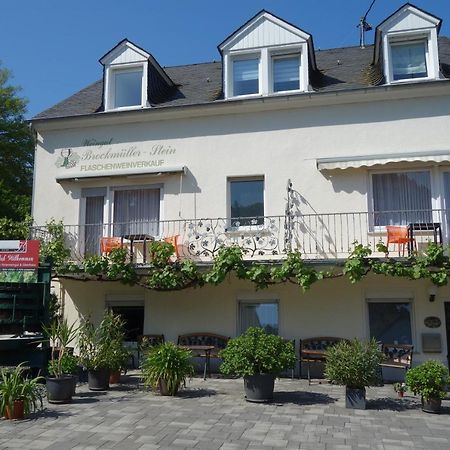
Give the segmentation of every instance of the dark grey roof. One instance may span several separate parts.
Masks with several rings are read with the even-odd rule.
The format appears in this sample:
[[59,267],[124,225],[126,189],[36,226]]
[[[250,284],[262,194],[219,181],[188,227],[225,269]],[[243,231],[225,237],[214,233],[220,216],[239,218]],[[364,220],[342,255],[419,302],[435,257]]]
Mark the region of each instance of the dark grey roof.
[[[351,47],[322,50],[316,50],[316,59],[318,71],[311,76],[312,87],[317,91],[332,91],[362,88],[379,84],[382,80],[381,70],[377,67],[372,65],[373,53],[373,45],[365,48]],[[154,98],[153,107],[158,108],[196,104],[208,103],[222,98],[222,66],[221,61],[163,68],[177,87],[168,93],[166,98]],[[33,119],[45,119],[83,115],[94,113],[102,110],[102,99],[103,81],[99,80],[68,98],[35,116]],[[446,37],[439,37],[439,56],[443,75],[450,78],[450,39]]]

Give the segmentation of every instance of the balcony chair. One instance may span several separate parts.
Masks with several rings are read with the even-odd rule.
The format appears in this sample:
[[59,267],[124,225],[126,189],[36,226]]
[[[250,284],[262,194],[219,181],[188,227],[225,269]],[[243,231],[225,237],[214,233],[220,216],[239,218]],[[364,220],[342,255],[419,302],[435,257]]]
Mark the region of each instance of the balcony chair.
[[[400,256],[400,247],[402,244],[402,256],[404,256],[405,251],[405,247],[411,240],[408,233],[408,227],[404,226],[386,226],[387,236],[387,249],[386,258],[389,254],[389,244],[398,244],[398,256]],[[417,247],[415,239],[413,239],[414,248],[417,252]]]
[[100,240],[100,250],[102,255],[109,254],[113,249],[122,248],[123,246],[122,238],[118,237],[102,237]]
[[164,238],[164,242],[172,244],[172,245],[174,248],[174,252],[170,259],[175,258],[175,260],[177,260],[181,257],[180,256],[178,248],[178,242],[180,235],[176,234],[178,235],[168,236]]

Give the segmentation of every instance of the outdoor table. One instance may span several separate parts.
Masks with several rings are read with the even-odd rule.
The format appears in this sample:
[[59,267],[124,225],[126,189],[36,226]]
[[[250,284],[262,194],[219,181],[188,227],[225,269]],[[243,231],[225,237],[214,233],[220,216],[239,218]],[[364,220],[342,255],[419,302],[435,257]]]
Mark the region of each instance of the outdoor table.
[[434,243],[437,244],[442,244],[443,241],[442,236],[442,232],[441,223],[437,222],[418,222],[416,223],[410,223],[408,226],[408,255],[411,255],[413,251],[414,235],[414,231],[433,231]]
[[[192,352],[196,352],[197,354],[196,356],[204,356],[204,380],[206,380],[206,376],[207,370],[208,368],[208,374],[209,378],[211,376],[210,371],[210,360],[211,352],[215,347],[211,345],[179,345],[180,348],[188,349],[192,351]],[[201,354],[199,355],[198,355],[199,352]]]
[[147,241],[154,241],[154,237],[146,234],[128,234],[121,236],[121,243],[123,248],[124,239],[130,241],[130,261],[133,262],[134,254],[134,248],[133,246],[134,242],[143,242],[143,263],[146,264],[147,254]]

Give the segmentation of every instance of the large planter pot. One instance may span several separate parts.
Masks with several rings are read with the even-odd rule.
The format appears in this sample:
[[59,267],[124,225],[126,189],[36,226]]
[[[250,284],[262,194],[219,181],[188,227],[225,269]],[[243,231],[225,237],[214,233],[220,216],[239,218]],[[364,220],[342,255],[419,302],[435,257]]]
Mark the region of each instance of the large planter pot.
[[356,409],[360,409],[362,410],[366,409],[366,389],[355,389],[347,387],[346,388],[345,404],[346,408]]
[[422,409],[424,412],[438,414],[441,412],[441,402],[442,402],[441,398],[432,398],[424,399],[422,396]]
[[104,391],[109,389],[109,383],[110,369],[98,369],[96,370],[88,370],[88,385],[90,390],[97,391]]
[[61,377],[46,377],[47,397],[49,403],[69,403],[72,401],[72,397],[74,389],[74,376],[70,375],[65,375]]
[[245,397],[247,401],[261,403],[265,402],[269,402],[273,400],[273,396],[275,376],[271,374],[258,374],[250,376],[244,376],[244,383]]
[[109,384],[118,384],[120,381],[120,374],[121,376],[120,370],[110,371],[109,382]]
[[161,395],[164,396],[174,396],[177,394],[179,387],[179,385],[177,386],[173,392],[170,392],[167,386],[167,384],[165,380],[164,379],[160,379],[159,382],[159,390]]
[[19,419],[23,419],[24,417],[24,401],[22,400],[15,400],[13,405],[13,409],[6,405],[4,413],[5,418],[12,420]]

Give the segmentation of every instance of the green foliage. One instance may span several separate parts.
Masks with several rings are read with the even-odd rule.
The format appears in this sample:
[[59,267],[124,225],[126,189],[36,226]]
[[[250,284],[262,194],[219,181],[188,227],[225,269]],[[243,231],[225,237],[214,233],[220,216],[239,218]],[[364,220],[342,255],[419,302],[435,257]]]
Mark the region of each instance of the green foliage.
[[416,395],[420,395],[426,400],[434,398],[445,398],[446,394],[446,385],[450,382],[448,369],[441,362],[433,360],[429,360],[418,366],[407,371],[406,376],[406,384],[411,391]]
[[8,240],[27,239],[29,236],[30,227],[32,223],[32,219],[29,215],[25,215],[22,221],[14,221],[13,219],[6,217],[0,217],[0,240]]
[[65,351],[62,356],[57,358],[53,358],[49,361],[48,368],[49,375],[55,377],[61,377],[68,374],[72,375],[76,375],[78,372],[78,362],[79,362],[77,357]]
[[240,336],[229,340],[226,348],[221,351],[218,355],[224,360],[220,368],[221,372],[228,375],[249,376],[257,374],[271,374],[276,375],[289,368],[294,367],[296,359],[292,341],[287,341],[278,336],[267,334],[262,328],[250,327],[246,333]]
[[107,254],[102,256],[94,255],[86,257],[83,263],[83,268],[87,274],[92,275],[112,281],[119,280],[122,284],[133,285],[138,281],[137,273],[133,265],[129,260],[128,250],[125,248],[116,248]]
[[46,223],[46,228],[47,234],[45,239],[41,241],[40,256],[41,261],[50,261],[55,268],[62,267],[70,256],[70,249],[66,247],[65,243],[64,226],[62,221],[57,222],[54,218]]
[[79,334],[79,346],[80,360],[81,364],[89,370],[107,369],[116,370],[123,368],[128,357],[128,353],[124,346],[125,331],[124,330],[124,322],[120,315],[115,314],[110,310],[105,312],[100,324],[97,326],[89,319],[83,321],[80,327]]
[[333,383],[343,385],[355,389],[362,389],[377,384],[379,364],[384,360],[384,354],[379,350],[379,345],[374,338],[368,342],[362,342],[355,338],[353,341],[342,341],[331,347],[326,352],[326,362],[325,375],[328,380]]
[[186,349],[181,348],[170,342],[167,342],[157,346],[150,348],[141,365],[142,374],[142,378],[145,385],[157,389],[162,382],[167,390],[169,395],[176,395],[176,394],[181,383],[185,382],[186,378],[192,376],[194,372],[190,359],[192,355],[191,351]]
[[[19,96],[20,89],[10,84],[11,73],[7,69],[0,67],[0,213],[2,217],[12,221],[9,226],[0,224],[0,230],[4,228],[17,228],[18,232],[21,228],[21,222],[26,221],[30,213],[32,184],[32,177],[34,150],[34,141],[32,132],[24,117],[26,110],[26,101]],[[24,234],[15,236],[9,235],[13,239],[21,238]],[[8,239],[4,237],[0,231],[0,239]]]
[[219,251],[213,262],[213,265],[210,271],[204,275],[204,279],[205,283],[217,285],[223,282],[228,274],[233,271],[235,272],[239,279],[245,278],[246,270],[243,260],[243,249],[237,246],[231,246],[229,247],[222,247]]
[[43,331],[49,342],[52,349],[51,354],[51,358],[49,364],[49,372],[56,377],[61,377],[70,372],[65,371],[68,367],[70,368],[72,363],[68,348],[75,340],[79,329],[73,324],[69,325],[66,319],[62,320],[56,320],[52,322],[47,326],[43,325]]
[[353,284],[360,280],[367,274],[370,269],[370,265],[367,259],[371,254],[372,252],[369,246],[364,246],[354,241],[354,247],[344,265],[343,273],[347,274],[352,284]]
[[2,368],[0,372],[0,413],[4,416],[6,407],[12,409],[15,400],[23,400],[25,414],[33,412],[40,407],[42,409],[42,400],[44,393],[43,387],[39,383],[44,378],[40,377],[30,379],[26,377],[23,365],[25,363],[21,363],[16,368],[12,369]]
[[395,392],[399,393],[403,393],[407,391],[407,388],[405,383],[404,383],[396,382],[398,383],[394,383],[393,387]]

